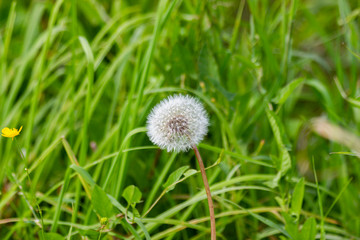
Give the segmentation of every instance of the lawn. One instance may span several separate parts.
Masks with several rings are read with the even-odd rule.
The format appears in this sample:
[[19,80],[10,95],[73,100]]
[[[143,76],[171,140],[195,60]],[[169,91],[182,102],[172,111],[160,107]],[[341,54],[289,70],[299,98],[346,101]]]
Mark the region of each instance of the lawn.
[[[169,96],[189,95],[200,105],[188,110],[195,127],[191,134],[201,134],[195,143],[204,162],[214,207],[217,239],[282,239],[305,240],[322,239],[360,239],[360,100],[359,80],[360,54],[360,0],[145,0],[0,0],[0,126],[3,135],[0,139],[0,239],[55,239],[151,239],[182,240],[211,239],[211,220],[203,175],[197,161],[199,153],[191,147],[162,149],[152,142],[148,117],[154,107]],[[170,134],[168,140],[179,136]],[[177,122],[188,123],[181,118]]]

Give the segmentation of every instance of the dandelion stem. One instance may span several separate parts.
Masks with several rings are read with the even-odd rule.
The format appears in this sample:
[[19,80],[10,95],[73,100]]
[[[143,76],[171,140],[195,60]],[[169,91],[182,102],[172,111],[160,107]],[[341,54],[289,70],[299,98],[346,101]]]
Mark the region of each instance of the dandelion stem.
[[195,146],[197,145],[194,145],[192,146],[199,164],[202,177],[206,193],[208,201],[209,210],[210,214],[211,230],[211,240],[216,240],[216,226],[215,221],[214,208],[212,199],[210,189],[207,178],[204,165],[200,154],[198,148]]

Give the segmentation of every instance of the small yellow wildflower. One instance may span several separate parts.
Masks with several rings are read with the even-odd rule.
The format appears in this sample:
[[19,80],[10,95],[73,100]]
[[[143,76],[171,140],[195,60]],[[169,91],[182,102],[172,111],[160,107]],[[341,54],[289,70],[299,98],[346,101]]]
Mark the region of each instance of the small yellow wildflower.
[[103,226],[107,225],[108,221],[108,218],[104,217],[103,216],[100,220],[100,224]]
[[2,129],[2,136],[14,139],[14,137],[19,135],[22,129],[22,125],[19,130],[18,130],[14,128],[13,129],[7,128],[8,127]]

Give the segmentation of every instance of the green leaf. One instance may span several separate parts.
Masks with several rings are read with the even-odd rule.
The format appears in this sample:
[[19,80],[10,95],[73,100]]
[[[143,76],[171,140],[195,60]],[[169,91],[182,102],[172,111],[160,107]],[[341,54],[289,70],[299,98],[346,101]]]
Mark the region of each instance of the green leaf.
[[291,167],[291,160],[290,155],[284,144],[283,138],[281,132],[282,134],[279,121],[277,121],[276,117],[273,111],[272,111],[268,108],[266,108],[266,114],[273,132],[275,140],[276,141],[279,152],[280,158],[279,157],[279,162],[276,164],[279,171],[276,177],[271,182],[267,182],[270,187],[276,187],[279,180],[280,180],[281,176],[284,176],[288,171]]
[[69,168],[71,168],[77,172],[91,187],[94,187],[95,183],[91,176],[90,175],[86,170],[79,166],[73,164],[69,166],[71,167]]
[[183,173],[184,177],[188,177],[197,173],[198,171],[194,169],[191,169],[187,170],[184,174]]
[[91,195],[92,196],[91,201],[95,211],[101,216],[99,217],[105,217],[109,218],[113,216],[115,214],[114,213],[111,201],[110,200],[105,192],[102,188],[95,184]]
[[287,149],[291,149],[292,146],[290,141],[287,136],[286,133],[283,123],[283,121],[271,110],[270,109],[269,104],[267,108],[265,108],[265,110],[270,124],[273,131],[276,142],[278,146],[278,147],[283,146],[287,147],[285,148]]
[[315,240],[316,232],[317,234],[316,227],[316,222],[314,218],[312,217],[310,218],[308,218],[304,224],[300,232],[300,238],[298,239],[305,240]]
[[301,85],[305,79],[304,78],[300,78],[293,81],[280,90],[274,99],[272,99],[273,102],[279,104],[283,104],[297,87]]
[[130,206],[135,207],[137,202],[138,204],[141,200],[142,194],[140,190],[135,186],[134,185],[130,185],[124,190],[122,195],[125,199],[127,201],[128,205],[132,205]]
[[296,218],[298,221],[302,205],[304,194],[304,190],[305,186],[304,182],[304,178],[302,178],[296,185],[292,196],[291,203],[291,212]]
[[285,229],[290,235],[291,236],[295,239],[297,239],[298,234],[299,236],[298,228],[298,224],[296,223],[296,219],[287,213],[282,213],[283,216],[285,220]]
[[63,240],[66,238],[64,237],[59,234],[55,233],[45,233],[44,235],[46,240]]
[[289,153],[287,149],[286,149],[284,145],[281,149],[281,155],[280,153],[281,163],[280,168],[281,176],[284,176],[291,167],[291,158]]
[[91,63],[92,67],[93,69],[94,61],[94,57],[90,46],[88,42],[85,37],[80,36],[79,39],[79,40],[84,51],[87,59],[90,65]]
[[172,185],[180,179],[180,178],[189,167],[190,166],[184,166],[182,167],[181,167],[172,173],[171,173],[169,177],[163,186],[163,187],[168,190],[165,192],[168,192],[174,189],[175,188],[175,184],[174,186],[170,186]]

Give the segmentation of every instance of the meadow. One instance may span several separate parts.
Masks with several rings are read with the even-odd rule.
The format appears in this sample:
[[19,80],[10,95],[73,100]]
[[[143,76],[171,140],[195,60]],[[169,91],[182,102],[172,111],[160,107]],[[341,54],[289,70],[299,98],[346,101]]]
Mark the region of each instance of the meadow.
[[264,239],[323,240],[360,239],[360,105],[359,92],[360,42],[360,0],[157,0],[0,0],[0,128],[23,129],[13,137],[0,136],[0,239],[137,239],[195,240],[210,239],[210,218],[202,177],[193,151],[169,152],[160,149],[148,139],[146,123],[151,109],[163,99],[175,94],[191,95],[203,103],[210,120],[208,133],[198,147],[205,165],[214,204],[217,239]]

